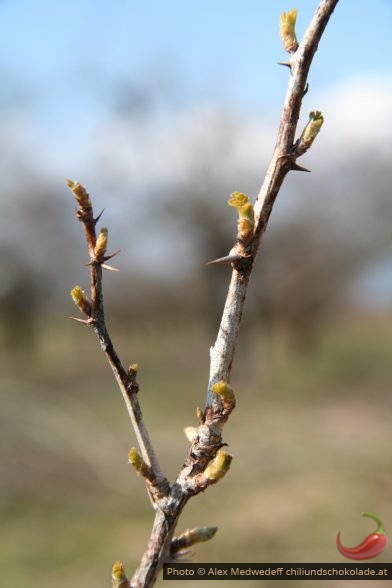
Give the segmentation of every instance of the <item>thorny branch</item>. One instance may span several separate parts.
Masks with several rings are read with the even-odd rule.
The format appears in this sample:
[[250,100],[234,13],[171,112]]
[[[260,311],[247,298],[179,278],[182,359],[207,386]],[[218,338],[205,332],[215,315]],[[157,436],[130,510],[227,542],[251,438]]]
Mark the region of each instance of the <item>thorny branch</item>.
[[77,217],[83,224],[88,248],[91,284],[89,297],[77,285],[71,292],[74,302],[87,317],[83,322],[94,330],[106,355],[124,399],[136,436],[140,451],[133,447],[129,453],[129,461],[144,478],[156,514],[148,546],[130,582],[121,562],[115,562],[112,571],[112,583],[115,588],[147,588],[153,585],[164,563],[180,557],[194,544],[212,538],[216,531],[216,527],[201,527],[187,531],[178,537],[172,537],[183,509],[190,498],[220,480],[228,471],[232,457],[223,447],[222,434],[223,426],[235,406],[235,397],[229,383],[237,338],[250,277],[274,203],[285,177],[290,170],[307,171],[295,161],[309,149],[323,122],[323,117],[319,111],[312,112],[308,123],[299,139],[294,141],[303,97],[307,90],[307,77],[312,60],[323,32],[338,0],[321,0],[316,12],[300,44],[297,41],[295,31],[296,10],[281,15],[281,35],[285,49],[290,53],[290,59],[285,64],[290,68],[290,76],[275,148],[265,179],[254,205],[250,203],[248,197],[238,192],[233,193],[229,202],[239,213],[237,240],[229,255],[211,263],[229,262],[232,267],[232,275],[216,341],[210,351],[210,376],[205,410],[197,409],[198,426],[186,429],[190,447],[185,462],[175,482],[171,486],[162,472],[145,426],[138,398],[137,365],[125,368],[116,352],[105,324],[102,284],[102,268],[111,269],[106,263],[114,254],[106,255],[108,231],[102,228],[97,237],[96,226],[100,216],[94,218],[91,200],[85,188],[78,183],[67,180],[78,204]]

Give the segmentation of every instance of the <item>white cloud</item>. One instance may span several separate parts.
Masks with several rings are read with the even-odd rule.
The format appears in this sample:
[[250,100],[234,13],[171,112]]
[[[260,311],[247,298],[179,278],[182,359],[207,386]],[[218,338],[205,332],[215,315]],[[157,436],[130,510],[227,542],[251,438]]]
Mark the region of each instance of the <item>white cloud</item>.
[[[238,111],[226,109],[222,112],[218,105],[203,105],[142,125],[136,121],[126,122],[112,117],[101,127],[104,140],[96,143],[94,147],[96,156],[105,163],[106,173],[115,175],[119,181],[147,188],[160,183],[181,182],[199,166],[210,164],[218,173],[229,172],[235,169],[244,173],[256,170],[262,171],[273,151],[278,125],[279,109],[271,116],[259,117]],[[390,157],[392,148],[392,80],[373,77],[348,80],[320,94],[310,92],[305,99],[298,135],[307,121],[307,109],[321,109],[325,117],[325,124],[312,152],[305,156],[318,164],[321,159],[324,168],[367,152],[377,157],[385,156]],[[94,163],[94,150],[90,152]]]
[[382,158],[390,159],[392,152],[392,78],[371,77],[352,78],[315,97],[311,102],[325,114],[325,123],[318,143],[317,150],[325,161],[325,165],[341,160],[351,159],[362,154]]

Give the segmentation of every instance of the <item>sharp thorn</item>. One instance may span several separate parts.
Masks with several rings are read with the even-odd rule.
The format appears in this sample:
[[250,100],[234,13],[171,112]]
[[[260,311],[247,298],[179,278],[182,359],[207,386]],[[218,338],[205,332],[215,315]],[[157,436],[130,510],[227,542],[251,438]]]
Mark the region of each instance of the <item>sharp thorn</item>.
[[101,264],[101,267],[104,269],[116,272],[120,271],[119,270],[118,268],[115,268],[109,265],[105,264]]
[[291,70],[292,65],[291,64],[290,62],[279,62],[276,64],[287,67]]
[[219,264],[230,263],[239,260],[243,257],[235,253],[235,255],[230,255],[226,256],[216,259],[210,261],[205,264],[207,265]]
[[302,96],[304,97],[307,93],[309,89],[309,83],[307,82],[304,89],[303,94]]
[[114,257],[119,254],[121,250],[118,250],[109,255],[104,257],[104,261],[106,261]]
[[299,165],[295,162],[293,162],[291,166],[291,169],[294,171],[299,171],[306,172],[310,173],[312,171],[308,169]]
[[87,325],[91,324],[92,320],[93,319],[82,319],[74,317],[67,317],[70,319],[83,324]]
[[96,224],[98,222],[102,215],[105,209],[102,209],[102,210],[99,214],[94,220],[94,224]]

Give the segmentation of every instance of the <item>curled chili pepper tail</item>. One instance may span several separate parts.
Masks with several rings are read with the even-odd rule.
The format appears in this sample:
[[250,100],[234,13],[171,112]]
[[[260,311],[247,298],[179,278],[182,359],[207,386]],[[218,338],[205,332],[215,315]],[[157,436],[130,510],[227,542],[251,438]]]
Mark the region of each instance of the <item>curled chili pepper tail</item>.
[[362,516],[368,517],[376,521],[378,527],[375,533],[379,535],[386,535],[385,527],[384,526],[380,518],[377,516],[373,514],[366,511],[364,511],[363,513],[362,511]]

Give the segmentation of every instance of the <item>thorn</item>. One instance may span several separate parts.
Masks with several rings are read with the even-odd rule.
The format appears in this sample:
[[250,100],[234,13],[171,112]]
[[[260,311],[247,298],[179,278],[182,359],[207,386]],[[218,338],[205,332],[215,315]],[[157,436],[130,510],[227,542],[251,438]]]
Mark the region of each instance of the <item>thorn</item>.
[[122,250],[118,250],[113,253],[109,255],[104,257],[103,260],[106,261],[107,261],[112,258],[119,254],[121,251]]
[[277,62],[277,64],[283,66],[288,67],[291,71],[292,66],[290,62]]
[[219,264],[230,263],[236,261],[237,261],[243,258],[243,256],[237,254],[233,254],[231,255],[226,256],[216,259],[212,260],[206,263],[206,265]]
[[312,171],[308,169],[299,165],[295,162],[292,162],[291,166],[291,170],[296,171],[301,171],[310,173]]
[[75,321],[86,325],[90,325],[93,321],[94,323],[94,319],[91,318],[87,319],[82,319],[74,317],[70,316],[72,317],[67,317],[70,319]]
[[302,97],[304,97],[307,93],[309,89],[309,83],[307,82],[304,89]]
[[102,215],[105,209],[102,209],[102,210],[99,214],[94,220],[94,224],[96,224],[98,222]]
[[119,269],[106,264],[101,264],[101,266],[102,268],[110,271],[119,272]]

